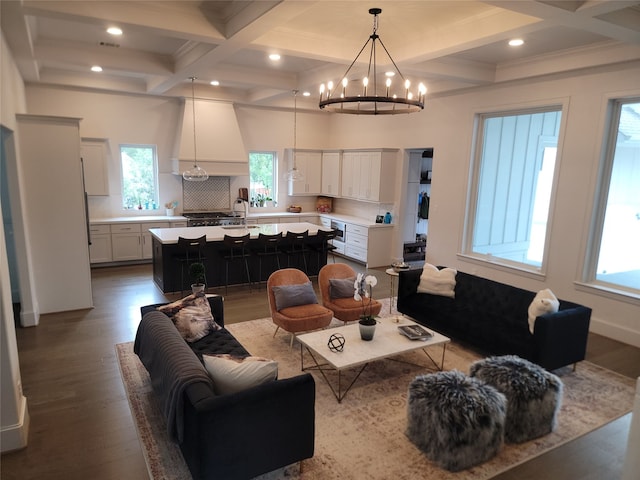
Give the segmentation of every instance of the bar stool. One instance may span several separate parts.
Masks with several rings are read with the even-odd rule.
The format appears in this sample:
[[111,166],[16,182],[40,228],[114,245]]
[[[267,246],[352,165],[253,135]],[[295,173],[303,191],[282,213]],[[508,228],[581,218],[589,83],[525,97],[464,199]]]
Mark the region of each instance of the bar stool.
[[308,271],[307,260],[307,255],[309,251],[307,247],[308,239],[308,229],[303,232],[296,232],[288,231],[284,239],[284,246],[282,250],[287,256],[287,267],[291,267],[291,258],[301,257],[304,265],[304,272],[306,275]]
[[309,247],[316,252],[317,264],[319,269],[321,268],[320,261],[321,255],[327,255],[327,259],[330,252],[334,264],[335,262],[335,258],[334,251],[338,248],[331,243],[330,243],[336,236],[336,230],[325,231],[327,230],[318,230],[316,236],[318,242],[309,244]]
[[251,253],[248,249],[250,239],[250,235],[248,232],[246,235],[238,237],[224,234],[223,243],[226,248],[223,253],[223,257],[225,260],[225,294],[228,294],[229,272],[229,264],[237,260],[243,260],[244,262],[245,271],[250,288],[251,291],[252,287],[252,284],[249,270],[248,259],[251,255]]
[[[188,269],[191,263],[202,262],[207,258],[203,255],[203,251],[206,245],[206,234],[200,237],[191,239],[191,238],[178,237],[178,253],[173,258],[181,264],[181,276],[180,278],[181,296],[184,292],[184,275],[185,267]],[[205,273],[205,286],[206,284],[206,271]]]
[[262,281],[262,259],[269,257],[275,257],[277,264],[278,270],[281,269],[280,258],[280,248],[283,237],[281,233],[271,235],[259,233],[257,241],[257,245],[254,251],[255,255],[258,257],[259,265],[259,270],[258,283]]

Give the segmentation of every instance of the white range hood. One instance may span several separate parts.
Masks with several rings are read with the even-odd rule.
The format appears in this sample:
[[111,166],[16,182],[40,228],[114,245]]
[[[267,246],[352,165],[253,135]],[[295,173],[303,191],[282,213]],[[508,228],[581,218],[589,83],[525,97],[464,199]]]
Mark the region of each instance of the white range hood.
[[[197,161],[198,165],[205,169],[210,176],[228,176],[249,175],[248,157],[242,139],[233,103],[199,99],[195,99]],[[172,159],[172,170],[174,174],[181,174],[192,167],[194,163],[194,141],[192,100],[188,97],[182,104],[182,121],[176,136],[175,149]]]

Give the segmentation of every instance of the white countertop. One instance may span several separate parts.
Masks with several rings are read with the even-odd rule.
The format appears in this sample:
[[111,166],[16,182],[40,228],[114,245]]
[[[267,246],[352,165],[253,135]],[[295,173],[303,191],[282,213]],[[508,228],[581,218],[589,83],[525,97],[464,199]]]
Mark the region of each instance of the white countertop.
[[[270,218],[285,218],[315,217],[321,216],[365,227],[374,228],[392,228],[394,224],[375,223],[375,220],[336,213],[303,212],[299,213],[283,212],[273,212],[257,213],[253,212],[248,215],[247,219]],[[186,217],[179,215],[172,216],[160,215],[142,215],[138,216],[126,216],[114,217],[94,218],[90,219],[90,224],[138,223],[163,222],[180,222],[187,221]]]
[[189,238],[196,238],[206,235],[206,242],[222,241],[225,235],[234,236],[243,236],[249,233],[251,238],[257,238],[260,232],[267,235],[282,233],[284,236],[288,231],[300,233],[308,229],[309,235],[315,235],[318,230],[330,230],[324,227],[310,223],[304,222],[292,223],[266,224],[242,226],[231,226],[225,227],[219,226],[149,229],[150,234],[157,239],[163,244],[174,244],[178,242],[178,237]]
[[187,218],[179,215],[172,216],[160,215],[143,215],[139,216],[127,216],[117,217],[95,218],[90,219],[89,224],[100,224],[123,223],[138,223],[161,222],[182,222],[187,220]]

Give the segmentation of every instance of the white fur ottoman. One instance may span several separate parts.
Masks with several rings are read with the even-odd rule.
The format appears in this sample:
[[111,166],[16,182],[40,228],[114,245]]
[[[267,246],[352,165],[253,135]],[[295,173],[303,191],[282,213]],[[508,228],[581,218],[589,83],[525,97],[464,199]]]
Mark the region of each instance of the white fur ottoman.
[[507,410],[505,430],[505,441],[511,443],[521,443],[548,434],[556,428],[557,414],[561,405],[563,385],[559,378],[538,365],[514,355],[507,355],[487,358],[473,363],[470,368],[470,375],[493,386],[505,395],[507,402]]
[[493,457],[499,450],[503,444],[506,409],[505,397],[494,388],[455,370],[417,376],[410,384],[408,394],[408,418],[406,434],[412,442],[440,467],[452,471],[460,471],[481,463]]

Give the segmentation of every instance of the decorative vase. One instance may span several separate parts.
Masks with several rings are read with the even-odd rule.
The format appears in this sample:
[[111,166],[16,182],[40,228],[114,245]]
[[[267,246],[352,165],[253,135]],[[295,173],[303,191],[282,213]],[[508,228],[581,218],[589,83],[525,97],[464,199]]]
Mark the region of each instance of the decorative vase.
[[203,292],[205,288],[205,284],[199,283],[197,284],[192,284],[191,286],[193,295],[194,294],[196,294],[200,292]]
[[371,341],[374,336],[376,326],[375,319],[371,325],[371,318],[359,319],[359,327],[361,339],[365,341]]

